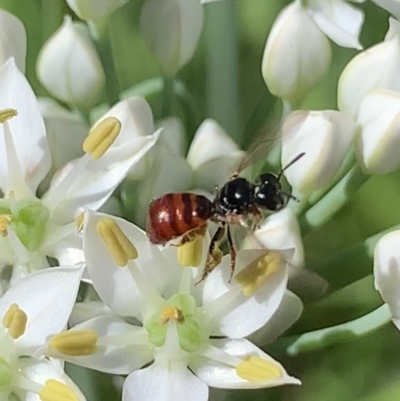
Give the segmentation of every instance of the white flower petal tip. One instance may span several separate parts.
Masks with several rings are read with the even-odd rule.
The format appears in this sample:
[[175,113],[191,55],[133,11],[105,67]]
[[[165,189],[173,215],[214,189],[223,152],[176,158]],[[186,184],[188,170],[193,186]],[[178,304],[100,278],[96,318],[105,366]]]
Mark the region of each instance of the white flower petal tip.
[[108,17],[115,11],[121,7],[129,1],[127,0],[66,0],[69,6],[77,15],[81,19],[87,21],[94,21],[104,19]]
[[[330,182],[339,170],[346,155],[352,143],[355,133],[355,122],[352,117],[344,113],[328,110],[326,111],[311,111],[298,132],[283,143],[281,160],[283,165],[287,164],[302,152],[306,154],[296,164],[294,168],[289,168],[284,174],[296,192],[306,195],[323,188]],[[296,118],[297,112],[293,112],[287,119],[288,124],[291,118]]]
[[397,230],[383,236],[376,245],[374,251],[374,267],[375,287],[380,293],[384,301],[388,304],[394,319],[399,323],[400,315],[400,246],[400,230]]
[[165,73],[171,75],[175,75],[183,66],[189,62],[193,55],[201,34],[203,23],[203,8],[198,0],[147,0],[142,9],[140,23],[146,44],[160,64]]
[[66,17],[63,24],[44,45],[39,54],[37,64],[37,74],[40,81],[53,96],[80,110],[87,110],[91,108],[99,98],[104,88],[105,82],[105,76],[103,68],[94,46],[91,42],[87,28],[81,23],[74,22],[68,17]]
[[[394,33],[399,31],[398,22],[391,18],[389,31],[386,40],[358,54],[347,64],[340,77],[338,87],[338,106],[340,111],[347,112],[356,118],[363,97],[369,92],[376,89],[380,89],[396,91],[400,91],[400,76],[398,72],[400,69],[400,36]],[[385,63],[381,62],[385,59]]]
[[253,389],[274,387],[289,384],[298,385],[302,383],[297,379],[288,375],[282,365],[261,350],[249,341],[244,339],[223,339],[211,341],[212,346],[203,353],[206,358],[194,358],[190,365],[191,370],[202,380],[212,387],[230,389]]
[[25,73],[25,64],[27,45],[27,40],[25,28],[21,21],[13,15],[3,10],[0,10],[0,66],[4,65],[12,56],[15,60],[17,65],[21,72]]
[[260,228],[255,231],[250,239],[250,242],[255,244],[262,248],[278,250],[283,250],[294,249],[294,254],[290,261],[295,267],[302,267],[304,263],[304,251],[298,223],[296,218],[291,209],[286,208],[281,211],[270,216],[264,221]]
[[266,84],[271,93],[289,102],[294,102],[302,98],[311,88],[317,84],[330,65],[331,55],[330,45],[326,37],[305,9],[297,2],[293,2],[281,11],[272,28],[265,47],[262,64],[262,74]]
[[400,166],[400,155],[398,151],[400,147],[400,94],[397,92],[378,90],[371,92],[364,97],[360,105],[357,123],[356,153],[361,164],[366,172],[372,174],[385,174],[397,170]]
[[308,0],[306,3],[306,8],[320,29],[333,41],[340,46],[354,48],[358,50],[363,49],[358,40],[364,19],[364,13],[359,9],[352,6],[343,0],[326,1],[324,0]]

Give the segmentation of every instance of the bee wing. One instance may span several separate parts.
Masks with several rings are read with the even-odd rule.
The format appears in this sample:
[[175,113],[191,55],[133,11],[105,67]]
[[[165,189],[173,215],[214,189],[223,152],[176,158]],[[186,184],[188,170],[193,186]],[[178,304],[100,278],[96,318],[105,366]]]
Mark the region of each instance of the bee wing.
[[279,143],[283,143],[294,135],[299,131],[309,114],[309,110],[300,110],[290,114],[281,124],[272,128],[270,127],[264,127],[256,137],[244,155],[234,168],[233,172],[236,174],[240,174],[241,172],[252,164],[265,158],[274,146]]

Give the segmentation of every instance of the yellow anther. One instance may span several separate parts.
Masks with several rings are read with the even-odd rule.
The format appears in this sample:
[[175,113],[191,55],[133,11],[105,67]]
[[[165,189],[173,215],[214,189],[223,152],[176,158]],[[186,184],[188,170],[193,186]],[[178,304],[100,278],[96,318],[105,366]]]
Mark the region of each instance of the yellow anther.
[[60,353],[71,356],[78,356],[91,355],[97,353],[97,344],[98,336],[97,332],[91,329],[85,330],[70,330],[53,336],[49,341],[48,346],[52,349]]
[[6,237],[8,234],[8,227],[12,220],[12,219],[10,215],[0,215],[0,235],[4,237]]
[[78,216],[75,220],[76,225],[77,229],[77,232],[81,232],[83,230],[84,218],[84,214],[82,211],[82,213],[78,215]]
[[4,123],[6,121],[18,115],[18,114],[17,110],[13,109],[2,109],[4,110],[0,110],[0,123]]
[[184,321],[184,316],[182,310],[176,307],[170,306],[166,306],[162,311],[161,317],[160,320],[161,324],[165,324],[172,320],[173,321],[175,321],[179,323],[183,323]]
[[102,218],[96,225],[97,232],[102,239],[107,248],[108,252],[110,253],[117,265],[122,267],[127,265],[129,260],[137,259],[138,253],[135,247],[129,239],[123,232],[116,222],[110,218]]
[[92,129],[89,135],[86,139],[83,144],[83,150],[91,155],[93,159],[97,160],[103,156],[119,135],[121,128],[121,122],[117,118],[113,117],[108,117],[102,121]]
[[196,236],[193,240],[190,241],[178,246],[177,255],[177,260],[180,265],[184,267],[195,267],[199,265],[201,261],[203,248],[203,243],[204,237],[200,236]]
[[43,401],[79,401],[79,398],[72,389],[63,383],[53,379],[48,379],[45,383],[44,387],[42,389],[39,393],[39,398]]
[[237,365],[236,370],[237,375],[243,379],[253,382],[259,381],[272,380],[281,378],[283,375],[281,368],[276,364],[265,360],[257,356],[250,356],[243,361]]
[[3,318],[2,323],[8,330],[9,334],[15,339],[16,339],[23,335],[25,331],[27,322],[27,316],[25,312],[20,309],[18,305],[14,303],[9,308]]
[[247,266],[240,272],[235,276],[236,281],[242,286],[242,291],[244,295],[249,296],[253,294],[261,285],[265,283],[267,279],[281,267],[282,263],[282,257],[278,252],[274,251],[270,251],[265,255],[261,256]]

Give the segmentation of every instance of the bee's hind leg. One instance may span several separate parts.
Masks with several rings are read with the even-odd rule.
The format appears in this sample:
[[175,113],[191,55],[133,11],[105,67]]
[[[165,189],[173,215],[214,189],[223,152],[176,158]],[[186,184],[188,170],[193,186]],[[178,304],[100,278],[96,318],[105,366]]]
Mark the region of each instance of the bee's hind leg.
[[236,251],[233,242],[229,225],[228,224],[227,231],[227,238],[229,247],[230,255],[230,265],[231,271],[229,281],[229,283],[231,283],[233,276],[235,268],[236,258]]
[[204,269],[199,280],[194,284],[198,284],[206,279],[207,277],[221,261],[222,257],[222,252],[219,247],[220,243],[224,236],[226,229],[226,224],[221,222],[218,228],[211,240],[207,257]]

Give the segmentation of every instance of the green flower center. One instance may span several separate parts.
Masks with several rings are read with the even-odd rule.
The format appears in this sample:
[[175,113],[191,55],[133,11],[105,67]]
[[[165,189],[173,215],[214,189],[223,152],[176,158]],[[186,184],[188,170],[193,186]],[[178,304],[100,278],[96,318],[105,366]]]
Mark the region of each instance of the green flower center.
[[30,251],[34,251],[38,249],[44,238],[46,230],[46,225],[49,218],[49,211],[38,199],[17,201],[13,200],[3,199],[0,203],[0,216],[7,216],[9,219],[9,224],[25,247]]
[[12,369],[8,363],[2,358],[0,356],[0,391],[7,389],[10,385],[11,384],[12,372],[13,374]]
[[160,310],[157,311],[146,321],[144,326],[148,332],[150,342],[156,347],[160,347],[165,343],[168,325],[169,320],[175,320],[177,324],[177,329],[181,348],[188,352],[193,352],[197,350],[207,336],[206,330],[202,323],[202,319],[201,313],[197,307],[194,299],[191,295],[185,294],[178,294],[171,297]]

